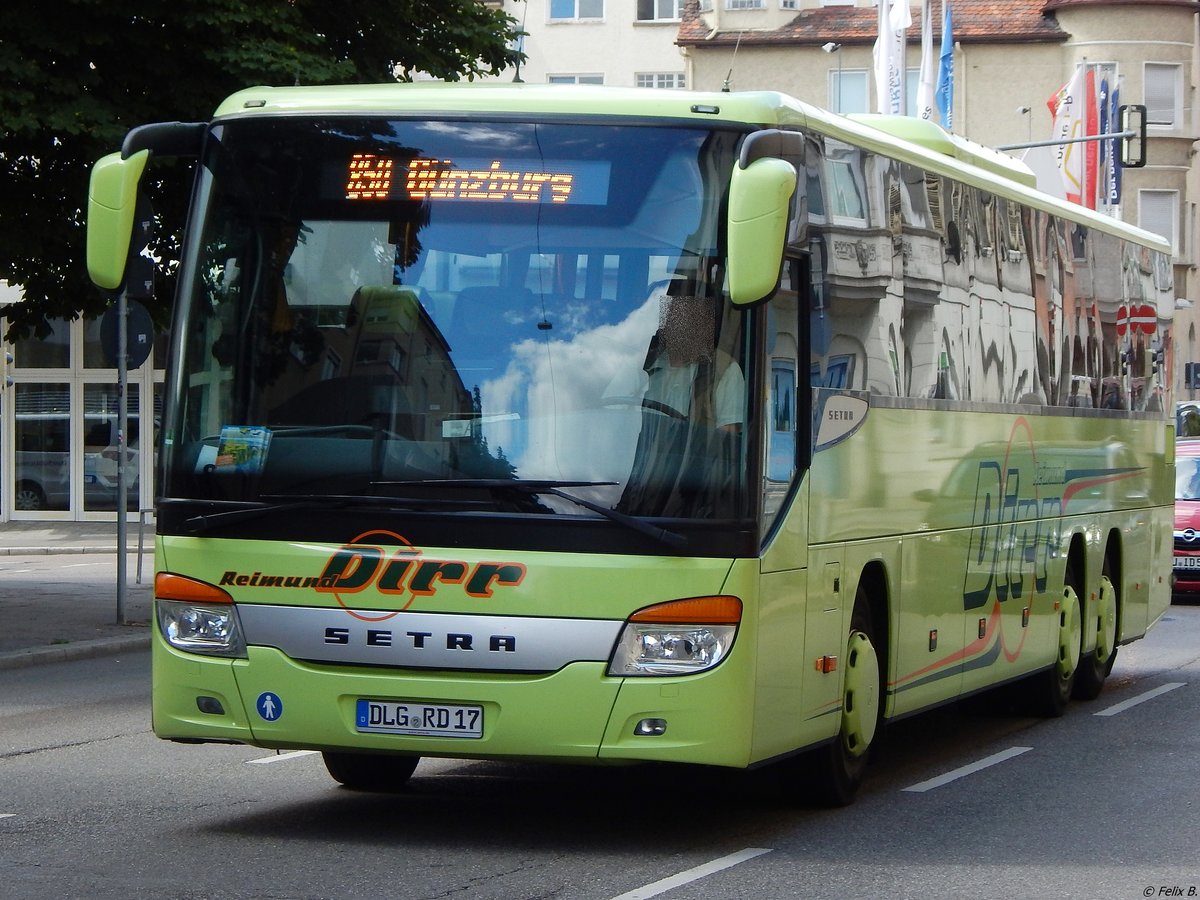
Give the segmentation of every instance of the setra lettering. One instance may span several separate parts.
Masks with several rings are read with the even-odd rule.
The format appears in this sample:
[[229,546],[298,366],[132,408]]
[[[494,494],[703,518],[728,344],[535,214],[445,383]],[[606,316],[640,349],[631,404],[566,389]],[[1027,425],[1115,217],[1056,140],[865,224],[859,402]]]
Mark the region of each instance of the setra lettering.
[[[407,631],[401,636],[391,630],[369,628],[357,639],[367,646],[389,648],[404,642],[403,638],[408,638],[407,646],[415,650],[425,650],[431,647],[430,640],[436,636],[433,632],[417,631]],[[445,650],[476,652],[476,635],[452,632],[444,635]],[[479,642],[486,644],[489,652],[513,653],[517,651],[517,639],[515,635],[498,634],[488,636]],[[344,646],[349,645],[357,638],[351,629],[342,627],[325,627],[324,632],[324,643]]]

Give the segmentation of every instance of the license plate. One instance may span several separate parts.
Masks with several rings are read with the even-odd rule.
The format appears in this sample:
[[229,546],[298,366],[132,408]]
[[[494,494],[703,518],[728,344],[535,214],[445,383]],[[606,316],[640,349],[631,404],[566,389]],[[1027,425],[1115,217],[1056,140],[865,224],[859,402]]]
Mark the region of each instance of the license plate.
[[422,736],[480,739],[483,735],[483,710],[480,706],[435,704],[405,701],[385,701],[358,699],[356,706],[356,731],[363,733],[380,733]]
[[1175,556],[1173,562],[1174,568],[1179,569],[1200,569],[1200,555],[1196,556]]

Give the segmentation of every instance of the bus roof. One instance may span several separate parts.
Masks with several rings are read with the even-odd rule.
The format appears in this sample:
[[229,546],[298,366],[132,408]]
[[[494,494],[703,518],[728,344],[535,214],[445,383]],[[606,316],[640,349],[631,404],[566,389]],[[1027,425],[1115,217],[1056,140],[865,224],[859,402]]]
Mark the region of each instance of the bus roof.
[[775,91],[706,92],[608,86],[450,82],[391,83],[284,87],[258,86],[239,91],[220,104],[214,115],[216,119],[263,115],[424,114],[529,114],[666,119],[706,125],[735,124],[750,128],[799,127],[966,182],[971,185],[1170,254],[1172,249],[1165,238],[1037,190],[1032,172],[1021,161],[915,118],[878,115],[841,116]]

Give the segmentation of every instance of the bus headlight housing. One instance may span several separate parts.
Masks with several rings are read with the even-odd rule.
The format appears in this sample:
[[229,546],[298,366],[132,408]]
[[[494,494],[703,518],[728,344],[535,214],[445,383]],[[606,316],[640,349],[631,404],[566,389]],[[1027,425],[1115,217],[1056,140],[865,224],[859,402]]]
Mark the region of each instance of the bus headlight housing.
[[730,596],[714,596],[672,601],[642,609],[630,616],[617,641],[608,671],[610,676],[664,676],[692,674],[712,669],[727,656],[734,642],[741,616],[741,600]]
[[209,584],[166,573],[157,573],[155,584],[155,605],[158,626],[164,638],[172,647],[186,652],[225,657],[246,657],[246,647],[235,605],[227,593]]

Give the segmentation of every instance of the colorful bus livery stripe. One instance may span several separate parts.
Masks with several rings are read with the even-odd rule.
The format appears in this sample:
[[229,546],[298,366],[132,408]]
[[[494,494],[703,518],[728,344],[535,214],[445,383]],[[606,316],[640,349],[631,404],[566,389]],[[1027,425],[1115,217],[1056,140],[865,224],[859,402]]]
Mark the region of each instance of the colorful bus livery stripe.
[[[421,551],[399,535],[385,531],[367,531],[334,552],[319,575],[273,575],[256,571],[250,574],[230,570],[223,573],[218,583],[221,587],[240,587],[306,589],[333,595],[347,613],[367,621],[381,621],[409,608],[415,598],[436,595],[440,584],[462,585],[464,594],[477,599],[491,599],[496,587],[511,587],[521,584],[527,572],[525,564],[513,562],[469,562],[424,557]],[[397,609],[370,615],[351,609],[342,596],[360,594],[369,589],[383,596],[407,596],[406,602]]]
[[889,693],[898,693],[971,671],[992,666],[1002,655],[1008,663],[1015,663],[1021,655],[1028,632],[1023,622],[1019,640],[1014,648],[1009,647],[1002,628],[1002,607],[997,600],[986,620],[985,630],[978,639],[966,645],[963,649],[920,669],[899,677],[887,686]]
[[974,480],[970,541],[964,566],[963,609],[968,611],[984,607],[993,599],[999,602],[1028,597],[1031,585],[1033,594],[1044,593],[1048,584],[1050,560],[1057,554],[1063,516],[1089,512],[1081,502],[1085,492],[1095,492],[1146,473],[1145,467],[1122,465],[1072,468],[1065,460],[1076,461],[1080,454],[1101,454],[1116,459],[1127,454],[1122,445],[1098,445],[1084,449],[1037,443],[1031,422],[1023,416],[1014,421],[1004,452],[993,455],[984,453],[974,458],[974,471],[964,475]]
[[[897,676],[888,686],[889,693],[900,693],[1004,662],[1009,665],[1018,664],[1026,644],[1033,606],[1058,609],[1057,599],[1049,589],[1053,581],[1051,567],[1060,557],[1067,516],[1093,512],[1087,502],[1116,485],[1149,476],[1147,467],[1134,465],[1078,466],[1080,454],[1101,454],[1119,463],[1127,459],[1128,449],[1117,443],[1084,447],[1062,446],[1036,441],[1030,420],[1019,416],[1013,423],[1008,441],[991,452],[984,450],[964,459],[946,489],[951,497],[962,498],[955,488],[974,481],[973,510],[963,568],[962,611],[979,615],[977,637],[928,664]],[[963,618],[963,627],[975,631],[974,619]],[[1107,508],[1121,501],[1110,497],[1102,505]],[[936,647],[935,633],[930,634],[930,652]]]
[[1145,473],[1145,467],[1126,467],[1101,470],[1075,470],[1066,472],[1065,477],[1066,485],[1063,490],[1062,499],[1064,512],[1073,511],[1068,509],[1071,500],[1085,490],[1089,490],[1135,477]]

